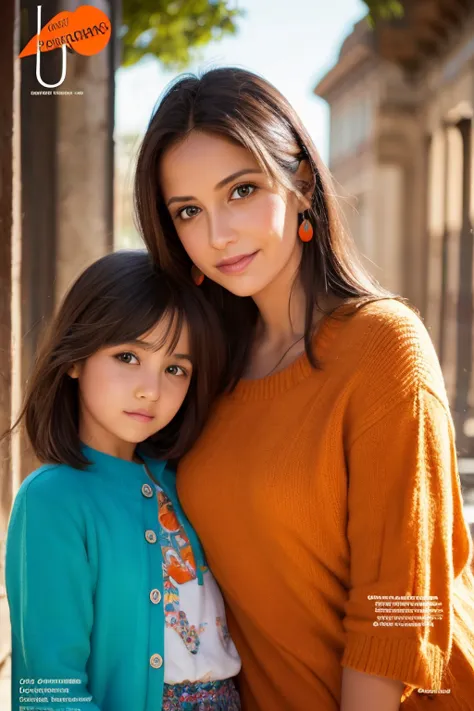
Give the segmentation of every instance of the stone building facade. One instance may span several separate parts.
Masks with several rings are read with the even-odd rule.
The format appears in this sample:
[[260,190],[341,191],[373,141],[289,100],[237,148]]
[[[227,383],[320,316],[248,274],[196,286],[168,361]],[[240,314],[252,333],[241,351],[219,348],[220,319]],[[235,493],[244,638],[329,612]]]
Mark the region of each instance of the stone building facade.
[[342,198],[346,221],[372,272],[384,286],[408,298],[419,310],[429,330],[441,360],[456,426],[458,450],[465,467],[474,468],[474,259],[472,226],[474,221],[473,140],[474,82],[474,9],[468,0],[412,0],[405,2],[404,18],[379,23],[373,31],[365,20],[358,23],[343,44],[336,64],[319,82],[313,91],[328,102],[331,114],[330,167]]

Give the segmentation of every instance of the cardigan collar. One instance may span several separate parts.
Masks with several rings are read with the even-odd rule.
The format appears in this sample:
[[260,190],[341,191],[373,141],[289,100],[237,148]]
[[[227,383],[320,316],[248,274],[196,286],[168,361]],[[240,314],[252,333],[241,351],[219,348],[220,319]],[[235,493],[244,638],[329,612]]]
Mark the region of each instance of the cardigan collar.
[[[146,469],[143,464],[119,458],[94,449],[85,444],[81,444],[81,450],[89,463],[87,467],[88,471],[108,476],[116,481],[121,481],[135,483],[147,476]],[[160,479],[166,465],[166,461],[151,458],[144,455],[138,448],[138,453],[154,478]]]

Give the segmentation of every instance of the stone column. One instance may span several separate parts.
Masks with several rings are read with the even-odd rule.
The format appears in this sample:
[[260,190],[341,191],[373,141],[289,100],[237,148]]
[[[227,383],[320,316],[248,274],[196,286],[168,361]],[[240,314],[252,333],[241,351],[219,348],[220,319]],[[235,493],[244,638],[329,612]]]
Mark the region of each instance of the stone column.
[[447,126],[446,131],[447,153],[446,190],[446,205],[445,228],[443,235],[442,291],[441,360],[448,394],[451,405],[454,406],[456,391],[458,343],[458,308],[459,286],[459,265],[463,204],[463,144],[460,132],[455,126]]
[[472,119],[464,118],[457,124],[462,144],[462,162],[461,173],[462,177],[461,200],[462,215],[460,237],[460,246],[457,265],[458,275],[458,300],[456,318],[458,326],[457,339],[457,368],[456,391],[454,403],[454,411],[456,419],[459,451],[462,456],[471,456],[474,452],[474,433],[468,438],[465,423],[473,412],[469,413],[469,390],[473,366],[473,321],[474,317],[473,298],[473,262],[474,256],[471,211],[472,171]]
[[[8,2],[2,9],[0,24],[0,138],[1,145],[0,158],[0,370],[0,435],[11,426],[13,392],[12,373],[12,344],[14,336],[16,314],[11,309],[19,305],[12,297],[14,271],[11,264],[17,255],[18,242],[20,238],[19,175],[19,62],[17,58],[19,51],[18,25],[15,20],[20,12],[16,2]],[[8,437],[0,445],[0,660],[0,708],[10,708],[10,631],[8,606],[6,596],[4,568],[5,537],[14,491],[12,441]]]
[[[118,35],[115,27],[108,47],[98,54],[90,57],[77,54],[68,54],[67,76],[61,90],[72,91],[72,95],[58,96],[56,169],[57,173],[56,228],[56,275],[54,299],[57,304],[79,273],[89,264],[113,249],[113,137],[114,117],[113,113],[114,95],[114,39]],[[93,4],[111,17],[111,3],[104,1]],[[79,0],[69,0],[62,9],[73,10],[83,3]]]
[[[468,402],[468,408],[469,418],[465,425],[470,439],[469,452],[469,456],[474,458],[474,369],[471,355],[471,360],[469,381]],[[474,135],[474,121],[471,121],[471,176],[470,203],[469,217],[471,223],[474,227]],[[471,258],[471,265],[472,273],[471,284],[471,309],[474,314],[474,253]],[[474,354],[474,327],[471,334],[472,336],[471,343],[471,354]]]
[[[111,250],[113,243],[113,134],[114,44],[112,39],[108,47],[98,54],[90,57],[67,52],[66,79],[59,87],[57,95],[37,96],[30,93],[40,88],[36,79],[35,56],[22,58],[22,145],[23,245],[21,259],[22,301],[22,385],[26,381],[44,328],[54,313],[58,303],[73,280],[87,264]],[[62,51],[54,50],[42,56],[41,74],[46,83],[55,83],[62,74]],[[42,4],[42,25],[46,24],[60,9],[74,11],[82,3],[78,0],[45,0]],[[37,464],[25,438],[22,442],[21,478],[25,477]],[[29,39],[36,33],[36,16],[27,0],[21,0],[25,5],[26,34]],[[109,2],[94,3],[110,16]],[[118,36],[115,27],[112,38]]]
[[442,262],[442,246],[445,223],[446,203],[446,139],[444,130],[440,127],[433,133],[429,147],[428,168],[428,198],[427,219],[428,223],[427,290],[426,323],[434,343],[439,350],[441,339],[441,309],[442,295],[441,284]]
[[404,241],[403,231],[406,205],[404,198],[404,166],[399,163],[392,162],[390,163],[382,163],[378,168],[377,174],[375,207],[377,218],[377,224],[380,228],[379,234],[383,236],[379,241],[378,251],[379,255],[379,263],[382,267],[383,273],[383,286],[396,293],[404,293],[403,273]]
[[[27,381],[40,340],[54,307],[55,253],[56,236],[55,199],[57,180],[56,159],[57,97],[53,95],[37,95],[38,90],[43,90],[36,77],[36,55],[21,58],[21,158],[22,180],[21,186],[22,202],[21,295],[21,372],[20,379],[22,390]],[[61,75],[61,51],[44,52],[41,58],[41,76],[45,83],[54,83]],[[37,8],[27,0],[21,0],[23,43],[35,36],[37,29]],[[38,465],[25,437],[21,439],[21,480]],[[41,22],[44,27],[59,11],[57,0],[45,0],[42,4]]]
[[[15,63],[14,54],[15,50],[14,35],[15,16],[13,3],[7,3],[3,9],[0,24],[0,70],[2,78],[0,85],[0,138],[1,142],[0,163],[0,228],[2,237],[0,241],[0,435],[10,427],[11,419],[11,341],[12,337],[11,302],[12,275],[11,271],[12,253],[13,207],[13,140],[14,118],[14,79]],[[8,438],[0,444],[0,482],[1,504],[0,536],[2,541],[11,504],[11,453],[10,442]]]

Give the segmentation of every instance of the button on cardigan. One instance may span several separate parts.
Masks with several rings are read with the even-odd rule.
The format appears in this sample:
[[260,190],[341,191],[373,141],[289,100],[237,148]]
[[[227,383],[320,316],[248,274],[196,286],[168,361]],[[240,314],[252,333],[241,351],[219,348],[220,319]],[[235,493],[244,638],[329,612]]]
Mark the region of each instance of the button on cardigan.
[[[35,707],[76,709],[82,711],[156,711],[161,708],[164,679],[164,625],[162,563],[161,546],[156,543],[157,517],[157,500],[151,488],[153,483],[142,464],[121,460],[84,446],[83,452],[92,464],[83,472],[64,465],[45,465],[25,479],[16,497],[9,524],[6,552],[6,579],[12,626],[12,709],[17,711],[31,699],[49,697],[39,691],[48,688],[54,691],[48,695],[64,699],[54,704],[34,703]],[[150,471],[170,499],[191,543],[201,583],[204,562],[201,547],[182,510],[176,495],[175,474],[161,462],[144,457]]]

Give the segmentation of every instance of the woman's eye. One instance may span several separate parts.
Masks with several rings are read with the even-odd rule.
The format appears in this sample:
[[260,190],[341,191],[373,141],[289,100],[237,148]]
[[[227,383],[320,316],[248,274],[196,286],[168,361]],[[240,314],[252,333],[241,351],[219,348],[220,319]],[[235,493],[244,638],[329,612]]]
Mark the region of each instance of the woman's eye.
[[122,353],[116,354],[114,357],[118,360],[123,363],[130,364],[134,362],[138,363],[138,360],[134,354],[130,352],[124,352]]
[[[186,207],[181,209],[177,212],[176,216],[181,219],[184,220],[188,220],[192,218],[197,214],[199,213],[200,209],[194,206],[188,206]],[[192,211],[198,211],[193,213]]]
[[[242,184],[236,187],[232,193],[230,198],[236,199],[242,199],[248,197],[258,189],[256,185],[249,183],[245,184]],[[187,206],[182,208],[176,213],[176,217],[184,221],[188,221],[201,212],[201,209],[195,206]],[[238,196],[237,198],[232,198],[236,192]]]
[[187,375],[187,371],[183,368],[180,366],[174,365],[166,367],[166,371],[170,374],[176,376],[183,376]]
[[257,188],[254,184],[249,183],[247,184],[242,184],[236,187],[233,192],[231,197],[236,193],[238,193],[239,198],[245,198],[249,196],[254,193]]

